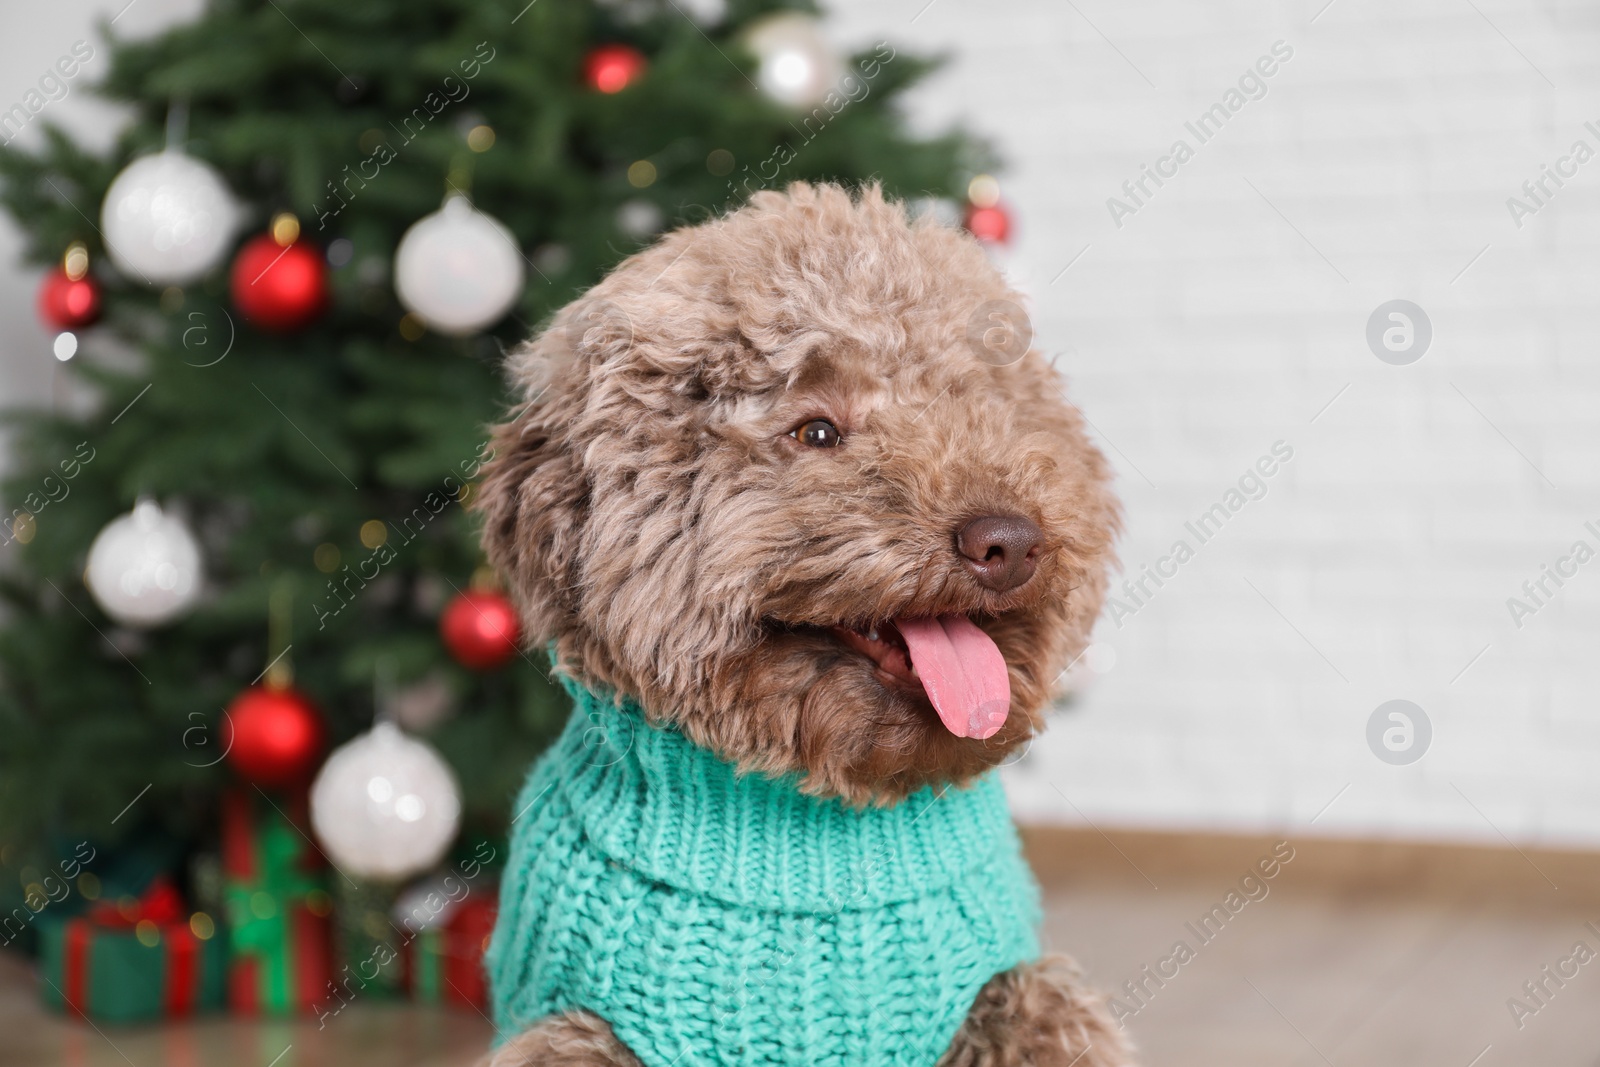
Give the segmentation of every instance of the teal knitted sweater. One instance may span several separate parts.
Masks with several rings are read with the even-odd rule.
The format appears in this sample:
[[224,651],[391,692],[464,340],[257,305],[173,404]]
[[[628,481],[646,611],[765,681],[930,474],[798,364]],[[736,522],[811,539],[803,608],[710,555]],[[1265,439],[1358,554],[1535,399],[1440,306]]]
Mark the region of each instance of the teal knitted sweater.
[[502,1041],[553,1013],[582,1009],[602,1017],[646,1067],[877,1065],[932,1067],[949,1045],[981,987],[994,975],[1038,956],[1039,893],[1023,860],[998,777],[991,772],[966,789],[924,790],[893,807],[858,809],[801,794],[794,779],[745,775],[676,731],[650,726],[635,703],[613,701],[563,679],[576,707],[563,735],[536,765],[516,805],[499,919],[486,957]]

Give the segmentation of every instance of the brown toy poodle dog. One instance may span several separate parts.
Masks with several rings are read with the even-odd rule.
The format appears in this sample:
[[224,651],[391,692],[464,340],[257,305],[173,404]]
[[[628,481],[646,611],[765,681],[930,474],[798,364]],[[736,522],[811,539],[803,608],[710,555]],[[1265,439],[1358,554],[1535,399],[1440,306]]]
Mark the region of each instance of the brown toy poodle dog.
[[[511,358],[511,371],[525,401],[497,431],[477,498],[487,551],[519,601],[532,642],[548,645],[574,694],[639,724],[611,758],[536,771],[519,824],[491,960],[502,1041],[486,1063],[596,1067],[839,1062],[1110,1067],[1130,1062],[1117,1026],[1068,960],[1024,952],[915,1002],[892,980],[836,998],[827,988],[867,907],[866,897],[797,908],[813,932],[734,1006],[711,980],[632,994],[623,976],[630,944],[663,973],[716,974],[741,966],[740,952],[685,950],[661,915],[693,915],[706,945],[784,924],[783,907],[754,905],[766,878],[795,880],[807,834],[878,824],[922,802],[958,805],[1040,729],[1053,684],[1085,644],[1102,600],[1119,515],[1106,467],[1050,366],[1016,331],[1019,300],[970,236],[927,220],[913,223],[878,191],[795,185],[706,224],[679,230],[626,261]],[[696,882],[697,855],[736,865],[706,833],[685,854],[683,879],[612,845],[610,829],[663,800],[669,785],[648,762],[669,751],[702,778],[726,764],[730,781],[705,805],[746,803],[762,789],[763,807],[815,806],[774,833],[789,851],[776,868],[730,867]],[[586,782],[643,765],[602,823],[583,822]],[[714,791],[671,786],[672,817],[762,821],[766,814],[693,810]],[[982,867],[1004,879],[1016,840],[1007,820]],[[899,948],[938,973],[951,933]],[[962,841],[960,822],[929,817],[894,824],[912,836],[937,822]],[[1010,919],[968,919],[981,949]],[[918,906],[885,889],[884,923]],[[853,997],[876,1004],[870,1021],[846,1020]],[[909,1037],[921,1025],[938,1044],[931,1053]],[[892,969],[886,947],[861,959]],[[962,851],[929,838],[927,854]],[[866,1054],[834,1055],[850,1039]]]

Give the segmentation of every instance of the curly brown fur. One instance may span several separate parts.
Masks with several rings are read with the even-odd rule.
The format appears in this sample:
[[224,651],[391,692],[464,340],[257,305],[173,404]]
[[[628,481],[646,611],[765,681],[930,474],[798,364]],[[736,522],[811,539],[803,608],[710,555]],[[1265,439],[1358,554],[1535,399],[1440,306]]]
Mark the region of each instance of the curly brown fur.
[[940,1059],[938,1067],[1129,1067],[1132,1052],[1106,1007],[1104,998],[1085,985],[1077,967],[1066,957],[1057,955],[995,975],[980,993],[947,1053]]
[[[970,236],[932,223],[913,223],[879,192],[793,185],[714,222],[677,231],[619,266],[510,360],[525,403],[496,433],[475,506],[485,514],[484,546],[519,598],[532,642],[554,641],[561,670],[637,698],[649,715],[752,771],[801,773],[805,790],[858,803],[894,801],[931,782],[964,781],[1002,760],[1036,731],[1055,678],[1085,644],[1102,599],[1118,516],[1105,465],[1047,362],[1036,351],[1005,367],[977,358],[967,341],[969,319],[986,300],[1020,301]],[[943,728],[920,688],[889,676],[830,629],[953,613],[966,614],[995,640],[1008,665],[1013,704],[1003,730],[984,741],[960,737]],[[999,593],[983,589],[961,565],[953,532],[968,517],[988,514],[1025,515],[1043,530],[1036,573],[1021,588]],[[844,436],[839,448],[807,449],[790,432],[811,417],[832,419]]]
[[476,1067],[640,1067],[638,1059],[616,1038],[608,1024],[593,1014],[585,1012],[572,1012],[547,1018],[478,1060]]

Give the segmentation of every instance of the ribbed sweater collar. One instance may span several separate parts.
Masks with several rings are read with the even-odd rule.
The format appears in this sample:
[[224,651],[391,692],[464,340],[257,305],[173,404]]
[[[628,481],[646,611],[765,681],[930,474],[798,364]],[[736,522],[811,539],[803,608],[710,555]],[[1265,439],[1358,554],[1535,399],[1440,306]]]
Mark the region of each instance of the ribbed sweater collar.
[[635,702],[592,691],[562,675],[575,707],[566,729],[543,762],[546,791],[558,791],[591,838],[608,857],[650,879],[730,903],[791,912],[824,913],[870,908],[931,893],[983,865],[1014,833],[997,773],[991,771],[967,788],[926,788],[892,807],[853,808],[836,799],[819,799],[799,792],[796,776],[771,777],[738,773],[733,765],[672,729],[650,725]]

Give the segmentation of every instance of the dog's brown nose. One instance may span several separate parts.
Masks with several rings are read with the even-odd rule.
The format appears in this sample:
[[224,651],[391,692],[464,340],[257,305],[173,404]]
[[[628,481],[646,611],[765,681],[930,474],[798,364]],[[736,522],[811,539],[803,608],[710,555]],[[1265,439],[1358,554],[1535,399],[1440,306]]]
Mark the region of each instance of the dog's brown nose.
[[981,586],[1001,593],[1016,588],[1027,582],[1034,573],[1038,546],[1042,536],[1040,528],[1028,518],[1014,515],[993,515],[971,518],[957,530],[957,547],[967,566]]

